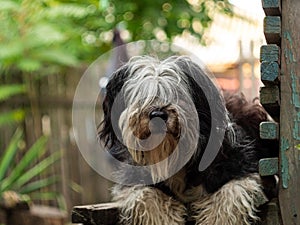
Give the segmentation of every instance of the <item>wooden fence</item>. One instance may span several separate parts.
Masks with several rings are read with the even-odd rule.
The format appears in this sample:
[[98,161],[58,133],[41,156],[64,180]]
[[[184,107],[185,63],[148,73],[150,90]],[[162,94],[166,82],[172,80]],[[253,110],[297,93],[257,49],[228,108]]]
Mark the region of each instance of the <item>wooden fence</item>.
[[[111,183],[96,173],[86,162],[81,155],[77,148],[74,137],[72,123],[72,106],[74,93],[77,85],[86,68],[68,70],[65,74],[49,75],[36,80],[32,77],[33,82],[29,84],[30,88],[28,96],[20,96],[10,99],[6,102],[1,103],[0,110],[17,107],[21,107],[27,110],[26,118],[22,124],[25,135],[25,141],[29,147],[42,135],[49,135],[48,145],[49,153],[57,151],[61,152],[61,160],[51,167],[50,174],[57,175],[61,177],[60,181],[56,184],[49,188],[40,191],[49,191],[61,193],[64,197],[68,213],[75,204],[82,204],[104,202],[109,200]],[[0,129],[1,155],[3,147],[7,145],[15,129],[15,126],[5,126]],[[43,204],[58,206],[56,202],[52,201],[38,201]]]

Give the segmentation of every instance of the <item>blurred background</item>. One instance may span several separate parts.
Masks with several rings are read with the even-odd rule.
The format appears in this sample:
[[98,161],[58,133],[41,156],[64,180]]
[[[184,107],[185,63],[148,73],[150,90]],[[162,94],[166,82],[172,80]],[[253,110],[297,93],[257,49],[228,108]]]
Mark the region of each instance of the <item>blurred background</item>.
[[[55,207],[69,214],[73,205],[100,203],[109,201],[111,182],[105,179],[92,170],[82,157],[76,146],[72,125],[72,108],[73,98],[78,82],[90,64],[100,56],[117,46],[131,42],[137,42],[139,46],[143,46],[143,40],[153,40],[153,50],[164,51],[167,43],[173,43],[193,53],[214,73],[221,88],[233,92],[243,92],[247,99],[251,100],[259,96],[260,81],[259,64],[259,50],[264,41],[262,24],[264,15],[260,0],[175,0],[171,1],[159,0],[155,1],[151,0],[77,0],[0,0],[0,159],[0,223],[6,223],[1,221],[1,210],[12,208],[22,202]],[[131,55],[134,50],[120,47],[111,54],[105,54],[101,61],[105,64],[105,73],[109,74]],[[99,93],[105,86],[105,81],[99,83]]]

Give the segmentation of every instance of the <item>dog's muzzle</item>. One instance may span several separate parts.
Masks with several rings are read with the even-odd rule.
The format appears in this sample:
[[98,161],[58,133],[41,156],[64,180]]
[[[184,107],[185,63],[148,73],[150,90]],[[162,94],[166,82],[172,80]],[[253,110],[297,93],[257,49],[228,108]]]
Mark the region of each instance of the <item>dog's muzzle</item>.
[[180,130],[179,115],[175,106],[170,104],[163,106],[152,106],[142,109],[137,109],[130,114],[128,120],[128,127],[123,127],[123,138],[127,146],[135,161],[144,165],[157,163],[167,157],[176,149],[180,136]]
[[155,109],[149,113],[149,129],[152,135],[153,134],[163,134],[167,132],[167,128],[166,125],[168,118],[168,113],[163,110]]

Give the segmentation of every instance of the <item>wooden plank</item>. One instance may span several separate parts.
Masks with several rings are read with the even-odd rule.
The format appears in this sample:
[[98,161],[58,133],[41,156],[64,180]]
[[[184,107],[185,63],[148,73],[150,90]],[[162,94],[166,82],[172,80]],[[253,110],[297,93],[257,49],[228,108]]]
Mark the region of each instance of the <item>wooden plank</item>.
[[[120,223],[118,223],[120,204],[115,202],[109,202],[111,203],[106,203],[94,205],[75,206],[72,211],[72,223],[80,223],[84,225],[115,225]],[[268,202],[268,200],[266,196],[265,195],[261,195],[256,199],[256,203],[257,207],[261,206]],[[188,221],[187,220],[186,225],[193,225],[196,223],[193,221]],[[268,211],[264,211],[265,214]]]
[[259,215],[261,219],[260,223],[258,224],[265,225],[282,225],[282,221],[280,216],[280,212],[277,198],[273,198],[268,204],[266,204],[259,209]]
[[112,203],[107,203],[94,205],[80,206],[75,206],[72,211],[72,223],[82,223],[85,225],[95,225],[93,224],[102,225],[113,225],[117,224],[119,215],[119,207],[120,207],[119,203],[114,202]]
[[279,0],[262,0],[262,6],[264,11],[267,16],[280,16],[281,14],[281,1]]
[[281,18],[278,16],[266,16],[264,19],[264,33],[268,44],[275,44],[280,45],[281,43]]
[[281,82],[280,86],[281,92],[280,130],[280,174],[279,197],[281,212],[284,225],[299,225],[300,217],[300,175],[300,151],[298,147],[300,143],[300,135],[299,131],[300,123],[300,56],[299,52],[300,46],[300,38],[299,34],[300,30],[300,25],[299,21],[300,15],[300,0],[286,0],[282,2],[282,43],[281,66]]
[[260,93],[260,101],[263,106],[268,113],[272,116],[275,121],[278,121],[279,116],[280,112],[280,103],[279,90],[278,86],[274,85],[272,86],[266,86],[261,88]]
[[279,159],[277,158],[264,158],[259,161],[259,174],[262,176],[269,176],[278,174],[278,167]]
[[278,62],[276,63],[280,64],[280,47],[278,45],[274,44],[268,44],[270,45],[265,45],[261,46],[260,51],[260,62]]
[[66,213],[59,210],[55,208],[39,205],[34,205],[32,206],[31,206],[30,210],[13,210],[9,212],[7,212],[7,224],[10,225],[31,225],[35,224],[42,225],[62,225],[66,224],[67,220],[66,219]]
[[270,84],[276,84],[279,82],[280,72],[280,68],[278,63],[276,62],[262,62],[261,65],[261,80],[265,85]]
[[262,205],[266,204],[269,200],[265,194],[264,193],[260,193],[262,194],[257,195],[255,201],[255,205],[256,207],[260,207]]
[[278,86],[274,85],[275,86],[270,86],[262,87],[260,91],[260,100],[261,104],[266,105],[279,105],[280,101],[279,94],[279,90]]
[[261,122],[260,125],[260,138],[264,139],[273,140],[277,140],[279,135],[279,129],[278,123],[269,121],[265,122]]

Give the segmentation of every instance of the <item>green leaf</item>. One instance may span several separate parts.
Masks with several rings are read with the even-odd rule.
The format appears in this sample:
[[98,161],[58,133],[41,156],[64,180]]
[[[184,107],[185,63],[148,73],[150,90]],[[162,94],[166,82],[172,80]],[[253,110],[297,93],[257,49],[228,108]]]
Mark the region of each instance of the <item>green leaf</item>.
[[14,157],[15,156],[18,149],[18,144],[21,139],[23,135],[23,132],[19,129],[17,129],[10,142],[8,146],[4,152],[4,154],[1,159],[0,164],[0,181],[2,181],[7,172]]
[[7,124],[11,124],[15,122],[19,122],[24,120],[25,116],[25,110],[21,109],[16,109],[18,110],[13,110],[8,112],[2,113],[0,113],[0,126],[6,125]]
[[30,166],[33,160],[44,154],[46,150],[45,146],[47,141],[47,138],[43,136],[35,142],[35,143],[27,152],[23,157],[21,160],[11,172],[9,176],[3,180],[3,181],[0,185],[0,192],[8,189],[22,176],[24,176],[24,170]]
[[0,11],[9,11],[11,10],[16,11],[20,9],[20,7],[16,2],[7,0],[2,0],[0,6]]
[[44,22],[41,22],[32,27],[31,30],[27,35],[25,40],[27,44],[26,45],[27,48],[37,47],[38,46],[49,45],[57,43],[60,43],[66,39],[65,35],[63,31],[59,29],[56,25],[52,24],[48,21],[48,23]]
[[75,182],[74,181],[70,181],[69,184],[71,189],[74,191],[78,193],[82,193],[83,191],[83,187]]
[[66,211],[67,210],[67,206],[66,201],[63,195],[61,194],[57,194],[56,201],[57,199],[59,209]]
[[30,194],[31,199],[34,200],[56,200],[58,195],[60,194],[56,192],[44,192],[42,193],[34,193]]
[[0,85],[0,101],[6,100],[8,98],[14,95],[20,94],[26,92],[26,90],[25,85],[21,84],[14,84],[12,85]]
[[27,58],[23,58],[19,61],[18,66],[22,71],[29,72],[33,72],[39,70],[42,66],[40,61],[32,59]]
[[37,53],[35,56],[41,60],[48,62],[56,63],[62,65],[70,66],[74,66],[78,65],[78,61],[76,57],[68,52],[61,49],[54,50],[53,48],[53,50],[49,50]]
[[56,19],[59,17],[66,17],[83,18],[87,16],[90,12],[90,11],[87,6],[82,6],[79,4],[60,4],[62,5],[58,5],[52,8],[47,11],[46,16],[51,19]]
[[20,194],[27,194],[36,191],[40,189],[51,185],[55,183],[59,180],[59,177],[55,176],[54,176],[47,178],[32,182],[22,187],[19,191]]
[[104,10],[103,11],[107,9],[109,6],[109,1],[107,0],[99,0],[99,6],[100,10]]
[[16,38],[16,39],[9,43],[5,43],[4,45],[3,41],[0,46],[0,59],[5,60],[7,60],[15,58],[19,58],[22,56],[23,52],[23,45],[21,41]]
[[20,188],[23,185],[28,182],[34,177],[42,173],[47,169],[49,168],[49,166],[56,162],[59,158],[60,160],[60,152],[55,152],[50,156],[46,158],[40,162],[20,176],[19,176],[14,185],[14,187]]

